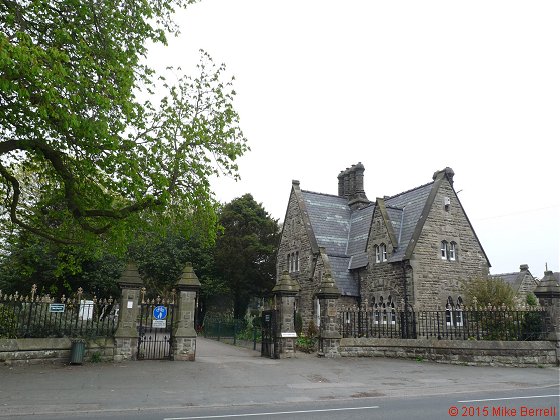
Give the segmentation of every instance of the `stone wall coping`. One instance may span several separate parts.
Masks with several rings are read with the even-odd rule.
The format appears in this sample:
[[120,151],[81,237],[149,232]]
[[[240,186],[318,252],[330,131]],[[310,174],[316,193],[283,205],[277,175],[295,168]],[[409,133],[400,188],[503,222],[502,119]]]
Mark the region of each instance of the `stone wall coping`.
[[[0,352],[25,351],[57,350],[67,350],[71,348],[71,338],[63,337],[65,338],[32,338],[10,339],[0,339]],[[113,338],[101,338],[92,338],[91,340],[87,340],[87,348],[105,347],[108,345],[113,346]]]
[[494,350],[498,349],[509,350],[555,350],[555,344],[550,341],[487,341],[483,340],[479,341],[471,340],[448,340],[426,339],[418,339],[410,340],[406,339],[382,338],[343,338],[340,343],[340,347],[397,347],[420,348],[435,348],[482,350]]

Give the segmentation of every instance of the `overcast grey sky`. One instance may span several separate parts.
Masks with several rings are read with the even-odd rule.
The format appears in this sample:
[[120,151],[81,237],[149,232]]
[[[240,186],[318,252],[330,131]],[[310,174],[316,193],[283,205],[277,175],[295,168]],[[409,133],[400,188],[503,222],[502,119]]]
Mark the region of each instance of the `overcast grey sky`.
[[201,47],[217,61],[226,63],[229,75],[235,75],[236,107],[241,117],[241,125],[252,151],[239,160],[241,182],[220,178],[212,183],[217,197],[222,203],[250,192],[275,219],[283,220],[293,179],[299,179],[304,190],[337,194],[337,173],[360,160],[365,166],[365,189],[369,199],[398,193],[432,181],[432,173],[449,165],[455,172],[455,189],[491,262],[493,274],[519,271],[519,264],[528,264],[533,275],[542,278],[546,262],[550,270],[559,271],[560,249],[560,208],[558,152],[560,129],[560,1],[443,1],[203,0],[176,15],[182,34],[166,48],[152,48],[149,60],[156,66],[178,65],[187,71],[197,63]]

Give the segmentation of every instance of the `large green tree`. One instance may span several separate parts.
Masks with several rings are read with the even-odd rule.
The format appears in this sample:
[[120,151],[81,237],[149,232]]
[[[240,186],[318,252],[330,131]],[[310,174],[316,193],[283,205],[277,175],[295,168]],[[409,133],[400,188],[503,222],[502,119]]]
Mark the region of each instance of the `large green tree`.
[[86,252],[78,247],[57,243],[22,230],[18,235],[14,235],[4,238],[2,253],[0,253],[0,289],[4,293],[11,294],[15,292],[25,295],[29,293],[33,284],[37,285],[39,294],[43,295],[48,293],[58,298],[63,295],[70,296],[81,287],[87,294],[105,298],[120,296],[120,291],[117,284],[125,265],[126,260],[107,252],[101,252],[96,256]]
[[177,32],[171,18],[177,7],[185,7],[191,0],[134,1],[130,0],[0,0],[0,190],[2,215],[15,227],[58,243],[96,248],[99,244],[114,249],[117,244],[123,252],[138,226],[154,224],[166,230],[171,226],[182,226],[187,232],[193,223],[202,226],[212,237],[216,224],[215,205],[207,178],[216,173],[237,177],[236,159],[248,149],[232,103],[234,93],[230,82],[223,82],[224,67],[215,65],[207,54],[202,53],[195,77],[181,77],[173,84],[159,77],[145,64],[148,44],[166,42],[166,36]]
[[251,298],[263,296],[269,293],[275,284],[275,260],[279,237],[279,230],[278,221],[272,218],[265,210],[262,205],[256,202],[251,194],[247,194],[228,203],[221,209],[219,219],[223,232],[217,236],[215,251],[215,257],[216,271],[228,286],[234,301],[234,316],[243,317],[246,309]]

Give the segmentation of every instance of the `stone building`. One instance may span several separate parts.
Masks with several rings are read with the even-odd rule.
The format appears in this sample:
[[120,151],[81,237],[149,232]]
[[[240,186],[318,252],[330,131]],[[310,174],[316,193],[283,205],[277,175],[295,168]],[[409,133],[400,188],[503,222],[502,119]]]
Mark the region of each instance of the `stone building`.
[[367,198],[364,188],[364,166],[360,163],[338,174],[338,196],[302,190],[299,181],[293,181],[281,237],[277,260],[277,279],[285,269],[299,283],[300,289],[296,304],[306,326],[312,320],[319,324],[319,302],[315,297],[323,275],[330,275],[341,293],[338,305],[363,304],[391,307],[405,304],[424,309],[443,308],[449,302],[454,305],[461,304],[461,283],[470,279],[488,275],[490,263],[453,187],[454,171],[449,168],[436,172],[431,182],[390,197],[386,196],[372,201]]
[[521,264],[519,272],[507,273],[492,275],[491,278],[498,278],[510,285],[516,294],[517,303],[522,304],[526,303],[526,299],[528,294],[533,292],[538,285],[538,281],[531,273],[527,264]]

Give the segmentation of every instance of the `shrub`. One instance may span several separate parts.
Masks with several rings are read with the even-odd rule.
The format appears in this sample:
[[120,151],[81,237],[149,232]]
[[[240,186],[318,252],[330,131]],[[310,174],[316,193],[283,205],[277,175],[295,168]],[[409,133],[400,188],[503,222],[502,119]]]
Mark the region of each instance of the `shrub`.
[[307,327],[306,334],[299,336],[296,342],[296,350],[298,350],[307,353],[311,353],[317,350],[317,341],[318,329],[314,322],[310,321]]
[[465,285],[464,290],[467,305],[474,306],[474,298],[476,298],[478,308],[486,307],[490,305],[496,307],[500,307],[505,304],[508,307],[513,307],[515,302],[515,292],[510,285],[500,278],[493,278],[477,278],[472,280]]
[[298,350],[305,353],[311,353],[315,351],[316,351],[316,349],[317,339],[313,337],[301,336],[297,338],[296,343],[296,350]]
[[534,293],[530,292],[532,293],[528,293],[526,297],[526,304],[532,307],[540,306],[538,300],[534,294]]

